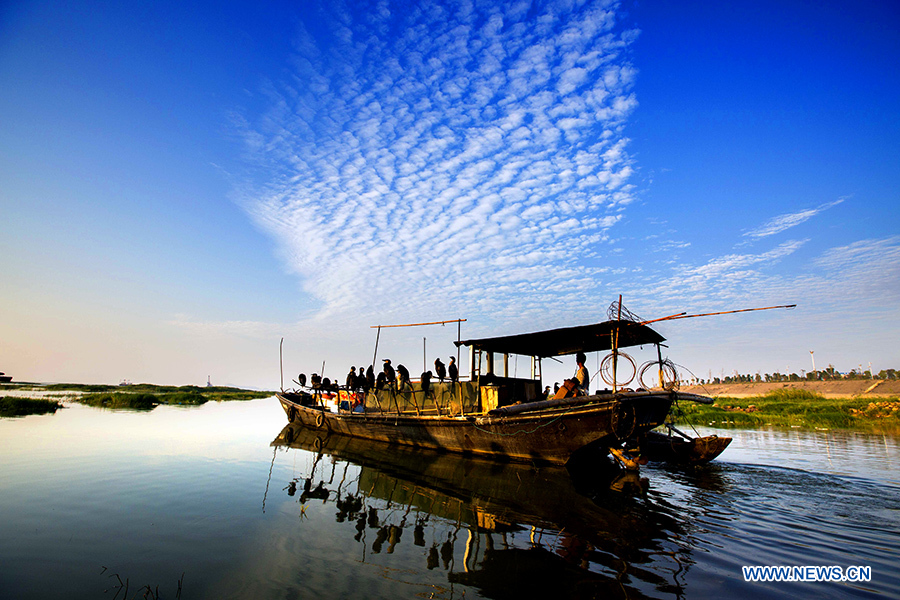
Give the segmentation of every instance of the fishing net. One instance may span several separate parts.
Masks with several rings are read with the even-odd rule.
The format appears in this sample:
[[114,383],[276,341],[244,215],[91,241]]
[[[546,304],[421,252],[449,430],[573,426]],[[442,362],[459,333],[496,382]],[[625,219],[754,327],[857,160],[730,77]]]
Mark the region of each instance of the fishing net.
[[[623,305],[621,305],[621,320],[629,321],[638,323],[642,323],[644,319],[630,311]],[[609,320],[619,320],[619,313],[620,305],[619,301],[613,301],[610,305],[607,311],[607,316]]]

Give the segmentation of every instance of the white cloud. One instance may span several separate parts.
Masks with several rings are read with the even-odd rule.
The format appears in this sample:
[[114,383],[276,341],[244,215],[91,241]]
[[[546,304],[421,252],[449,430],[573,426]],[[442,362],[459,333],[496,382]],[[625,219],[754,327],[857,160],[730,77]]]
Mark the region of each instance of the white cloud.
[[751,231],[744,233],[744,237],[748,237],[755,241],[767,237],[774,235],[804,222],[824,211],[837,205],[843,202],[846,198],[841,198],[835,201],[822,204],[816,208],[806,209],[792,213],[780,215],[771,219],[760,227]]
[[[491,312],[497,319],[524,320],[539,314],[572,315],[596,307],[589,291],[603,288],[602,269],[585,265],[579,257],[595,255],[631,198],[628,182],[634,170],[620,126],[636,104],[631,89],[635,71],[621,53],[633,35],[616,31],[614,2],[573,6],[555,3],[518,4],[505,10],[495,7],[424,5],[417,11],[401,11],[389,4],[363,17],[330,3],[321,10],[341,25],[327,24],[328,40],[302,36],[294,75],[270,89],[271,109],[247,132],[248,146],[273,174],[271,182],[243,202],[256,221],[275,238],[290,269],[302,278],[305,291],[321,304],[320,317],[370,313],[430,317],[448,311],[455,313]],[[574,282],[585,292],[578,302],[555,291]],[[521,314],[520,306],[531,306],[533,314]]]

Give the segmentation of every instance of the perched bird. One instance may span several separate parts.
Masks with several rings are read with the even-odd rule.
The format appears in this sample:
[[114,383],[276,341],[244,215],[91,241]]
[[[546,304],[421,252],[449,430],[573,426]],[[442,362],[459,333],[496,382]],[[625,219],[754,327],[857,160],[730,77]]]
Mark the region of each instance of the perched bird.
[[304,373],[300,373],[298,377],[298,380],[301,387],[305,387],[307,379],[305,374]]
[[397,370],[397,374],[399,375],[398,387],[402,389],[402,388],[410,383],[410,375],[406,367],[402,364],[398,364]]
[[347,388],[351,390],[357,388],[358,386],[355,366],[351,366],[350,370],[346,378],[345,383]]
[[438,357],[434,362],[435,369],[435,373],[438,379],[442,384],[446,376],[446,368],[443,362]]
[[390,359],[384,359],[383,373],[387,384],[392,385],[396,383],[396,377],[394,369],[391,365]]
[[373,367],[372,365],[369,365],[366,371],[365,379],[366,383],[366,389],[373,389],[375,386],[376,380]]
[[451,382],[456,383],[458,380],[458,369],[455,363],[455,358],[451,355],[448,369],[449,377]]
[[421,374],[420,381],[421,388],[425,396],[427,396],[430,390],[431,383],[432,373],[431,371],[426,371]]

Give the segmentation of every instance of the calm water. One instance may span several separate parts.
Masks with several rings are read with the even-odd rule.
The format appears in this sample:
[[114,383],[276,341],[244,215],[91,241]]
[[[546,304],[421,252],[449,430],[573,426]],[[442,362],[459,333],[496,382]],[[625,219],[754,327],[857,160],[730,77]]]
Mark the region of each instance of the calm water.
[[[242,403],[209,404],[195,408],[160,407],[150,412],[113,412],[74,405],[53,415],[0,420],[0,598],[123,598],[127,581],[129,597],[142,597],[147,585],[164,598],[199,599],[226,598],[520,598],[544,593],[556,597],[695,598],[730,594],[737,597],[900,597],[900,440],[893,438],[823,432],[731,431],[735,441],[715,465],[692,469],[647,465],[635,479],[604,469],[574,475],[557,468],[540,469],[394,449],[342,439],[324,439],[285,427],[284,415],[274,398]],[[806,565],[871,566],[871,583],[746,583],[741,575],[741,565]]]

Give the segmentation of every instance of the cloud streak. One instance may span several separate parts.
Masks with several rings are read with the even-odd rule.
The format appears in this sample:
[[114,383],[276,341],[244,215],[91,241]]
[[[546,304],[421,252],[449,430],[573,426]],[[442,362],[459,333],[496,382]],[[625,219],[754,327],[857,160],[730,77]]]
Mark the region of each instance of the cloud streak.
[[845,198],[841,198],[832,202],[825,203],[815,208],[802,210],[797,212],[780,215],[771,219],[758,228],[750,231],[743,234],[744,237],[749,237],[753,242],[782,232],[798,225],[808,220],[822,212],[844,202]]
[[326,30],[303,30],[290,77],[268,87],[270,111],[245,133],[249,148],[274,178],[243,203],[259,225],[273,235],[289,268],[302,278],[304,290],[319,302],[320,318],[368,313],[428,316],[448,313],[481,313],[514,320],[556,312],[571,313],[595,306],[590,294],[560,294],[561,287],[593,292],[603,287],[603,270],[584,261],[601,257],[603,246],[631,200],[633,165],[623,127],[637,103],[631,89],[636,75],[626,53],[637,32],[617,30],[615,2],[552,2],[495,7],[433,2],[402,9],[387,2],[367,11],[353,5],[323,5],[317,10]]

